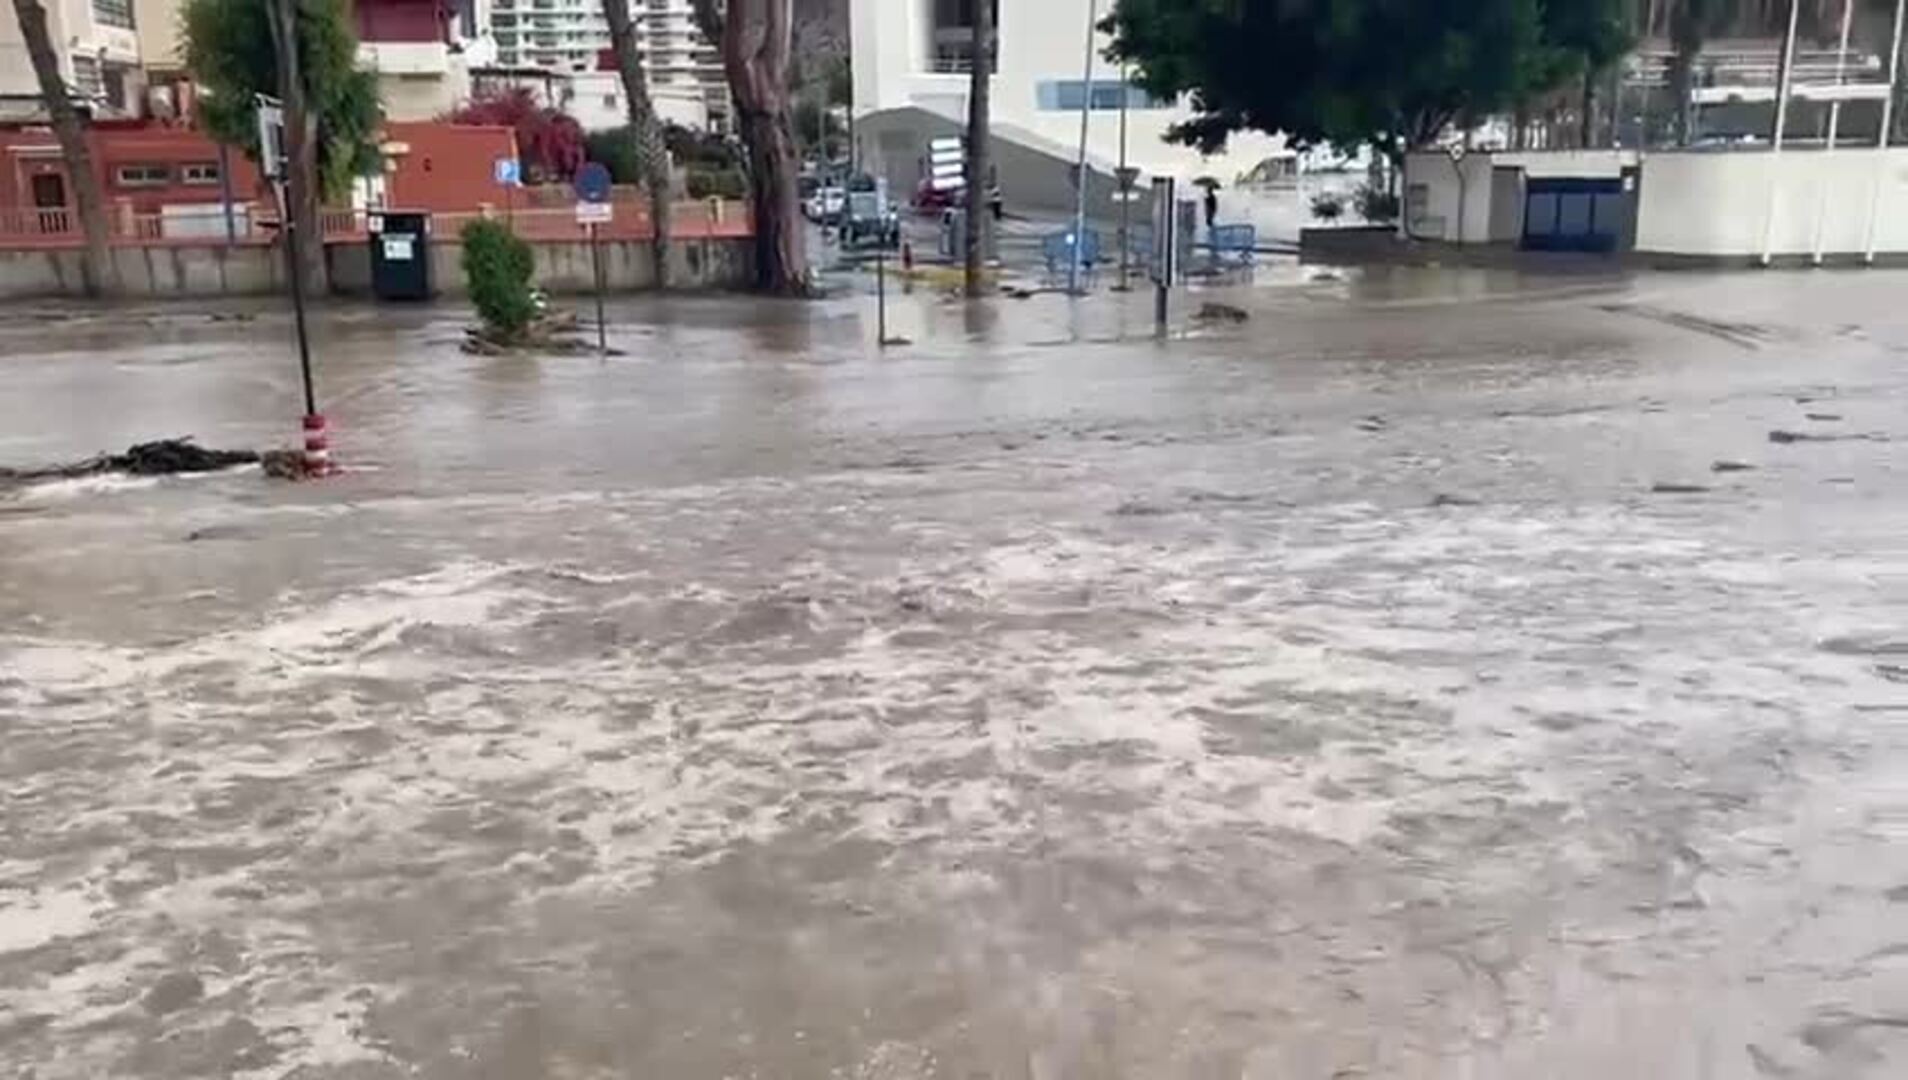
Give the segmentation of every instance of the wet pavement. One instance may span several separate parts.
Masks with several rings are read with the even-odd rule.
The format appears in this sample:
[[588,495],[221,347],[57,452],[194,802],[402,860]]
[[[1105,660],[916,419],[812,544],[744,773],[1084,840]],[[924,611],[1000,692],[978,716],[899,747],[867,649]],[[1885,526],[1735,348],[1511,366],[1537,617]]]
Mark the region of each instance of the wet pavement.
[[[1284,286],[1214,295],[1253,311],[1247,324],[1180,322],[1165,343],[1148,337],[1148,296],[1003,300],[978,311],[928,294],[896,297],[893,330],[915,344],[877,353],[866,297],[805,305],[718,298],[616,303],[615,358],[483,359],[458,352],[460,311],[340,307],[320,317],[320,388],[348,474],[318,485],[276,485],[252,471],[169,481],[61,481],[0,498],[0,1073],[17,1078],[1146,1078],[1868,1078],[1908,1072],[1908,316],[1896,272],[1564,279],[1421,269],[1368,275],[1269,270]],[[289,443],[298,405],[284,321],[268,308],[0,311],[0,462],[26,465],[187,433],[214,447]]]

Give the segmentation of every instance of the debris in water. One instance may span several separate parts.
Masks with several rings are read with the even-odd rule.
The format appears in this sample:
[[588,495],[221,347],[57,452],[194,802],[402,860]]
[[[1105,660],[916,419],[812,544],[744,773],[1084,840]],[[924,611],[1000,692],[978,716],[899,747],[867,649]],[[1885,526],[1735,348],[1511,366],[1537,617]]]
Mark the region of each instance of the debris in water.
[[1802,442],[1864,441],[1883,442],[1889,441],[1888,436],[1874,433],[1846,434],[1812,434],[1778,429],[1770,432],[1767,439],[1772,443],[1785,445]]
[[137,444],[118,454],[103,454],[74,463],[17,470],[0,467],[0,484],[18,484],[85,477],[109,473],[123,473],[136,476],[156,476],[183,473],[206,473],[258,462],[261,455],[251,450],[213,450],[197,446],[189,436]]
[[1839,414],[1819,412],[1811,412],[1804,414],[1807,420],[1819,422],[1834,422],[1842,420],[1844,418]]
[[1457,494],[1439,493],[1432,498],[1430,506],[1434,508],[1443,507],[1469,507],[1481,505],[1480,500],[1472,497]]
[[1711,489],[1705,486],[1686,483],[1664,482],[1657,482],[1651,486],[1652,493],[1661,494],[1700,494],[1709,492]]
[[1211,301],[1204,302],[1193,317],[1198,322],[1221,322],[1242,323],[1249,320],[1250,314],[1237,306]]
[[1712,472],[1719,473],[1726,473],[1752,471],[1757,467],[1749,463],[1732,460],[1716,460],[1711,467]]

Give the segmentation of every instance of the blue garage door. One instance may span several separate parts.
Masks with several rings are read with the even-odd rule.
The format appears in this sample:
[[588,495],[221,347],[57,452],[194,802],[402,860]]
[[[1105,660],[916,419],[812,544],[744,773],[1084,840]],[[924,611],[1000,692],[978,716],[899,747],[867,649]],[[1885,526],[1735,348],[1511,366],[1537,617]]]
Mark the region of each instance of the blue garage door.
[[1534,178],[1527,181],[1525,224],[1522,245],[1526,249],[1564,251],[1613,252],[1618,248],[1627,211],[1622,179]]

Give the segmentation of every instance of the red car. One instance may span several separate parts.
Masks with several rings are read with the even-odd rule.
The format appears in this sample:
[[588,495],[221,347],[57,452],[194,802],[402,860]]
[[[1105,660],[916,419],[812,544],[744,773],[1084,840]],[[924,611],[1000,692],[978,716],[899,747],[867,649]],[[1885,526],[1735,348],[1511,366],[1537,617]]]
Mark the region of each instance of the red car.
[[913,202],[916,213],[925,215],[941,213],[948,209],[964,205],[965,188],[938,189],[933,186],[931,179],[924,178],[917,187]]

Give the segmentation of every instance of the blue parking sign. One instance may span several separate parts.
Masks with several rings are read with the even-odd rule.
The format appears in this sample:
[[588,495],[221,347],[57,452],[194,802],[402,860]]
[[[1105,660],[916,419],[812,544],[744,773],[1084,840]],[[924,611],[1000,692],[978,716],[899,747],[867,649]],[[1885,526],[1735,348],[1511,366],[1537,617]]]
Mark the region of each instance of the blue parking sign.
[[494,161],[493,175],[495,184],[508,187],[521,186],[521,172],[519,160],[513,158],[499,158]]

